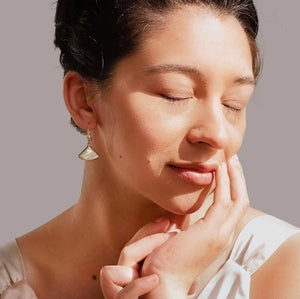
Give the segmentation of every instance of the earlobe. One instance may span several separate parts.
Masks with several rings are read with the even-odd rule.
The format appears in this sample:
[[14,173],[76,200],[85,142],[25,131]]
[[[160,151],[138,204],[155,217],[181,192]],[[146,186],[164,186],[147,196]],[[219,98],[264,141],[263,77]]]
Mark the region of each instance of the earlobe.
[[77,126],[84,130],[90,129],[91,130],[96,126],[97,122],[96,117],[92,108],[89,104],[88,99],[88,95],[84,81],[82,77],[78,73],[73,71],[70,71],[65,74],[63,92],[65,104],[68,110]]

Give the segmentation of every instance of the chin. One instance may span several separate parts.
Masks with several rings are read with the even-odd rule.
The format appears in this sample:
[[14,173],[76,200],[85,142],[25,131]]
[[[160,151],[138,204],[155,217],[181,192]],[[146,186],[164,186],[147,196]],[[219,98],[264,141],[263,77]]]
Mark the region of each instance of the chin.
[[183,194],[176,196],[171,199],[167,199],[166,201],[168,204],[162,206],[164,209],[173,214],[180,215],[187,215],[192,214],[199,210],[205,200],[211,192],[209,191],[211,190],[203,190],[200,192],[195,192],[188,194]]

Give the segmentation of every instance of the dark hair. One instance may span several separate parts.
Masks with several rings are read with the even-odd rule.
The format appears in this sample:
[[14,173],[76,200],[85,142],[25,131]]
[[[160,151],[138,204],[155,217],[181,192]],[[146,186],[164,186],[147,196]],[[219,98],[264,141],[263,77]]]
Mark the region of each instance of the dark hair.
[[105,85],[111,77],[116,63],[136,50],[146,36],[145,32],[158,28],[163,23],[166,12],[186,4],[207,6],[219,14],[232,15],[240,22],[247,35],[253,58],[253,72],[256,79],[259,75],[261,67],[261,62],[256,41],[258,30],[258,21],[256,9],[252,0],[57,0],[55,23],[55,45],[61,50],[60,61],[65,72],[72,70],[77,72],[85,79]]

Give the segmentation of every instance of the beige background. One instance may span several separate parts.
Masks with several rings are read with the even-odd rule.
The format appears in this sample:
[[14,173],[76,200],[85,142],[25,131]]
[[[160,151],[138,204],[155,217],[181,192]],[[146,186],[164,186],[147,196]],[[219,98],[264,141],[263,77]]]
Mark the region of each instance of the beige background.
[[[76,156],[85,145],[85,138],[70,128],[68,114],[62,101],[62,73],[58,61],[58,55],[52,44],[54,8],[53,0],[32,0],[22,1],[0,0],[0,70],[1,98],[0,121],[1,134],[0,163],[0,243],[7,241],[36,227],[52,218],[77,201],[80,189],[83,164]],[[298,189],[300,184],[299,178],[300,158],[299,132],[300,124],[299,72],[300,68],[300,40],[299,36],[300,20],[299,16],[300,2],[295,0],[259,0],[258,7],[261,23],[260,42],[264,57],[264,70],[259,84],[249,106],[248,115],[248,128],[243,146],[239,156],[243,163],[247,179],[250,198],[253,206],[300,226]]]

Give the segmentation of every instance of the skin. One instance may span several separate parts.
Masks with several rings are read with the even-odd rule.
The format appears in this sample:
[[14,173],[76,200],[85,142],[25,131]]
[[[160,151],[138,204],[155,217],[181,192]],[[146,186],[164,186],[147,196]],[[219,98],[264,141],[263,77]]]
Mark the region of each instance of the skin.
[[[227,160],[236,153],[241,144],[245,129],[246,105],[253,90],[253,84],[242,84],[235,81],[245,77],[253,78],[250,50],[246,36],[241,28],[233,18],[228,19],[225,27],[219,19],[213,16],[205,18],[205,22],[200,22],[196,11],[191,7],[183,18],[188,21],[177,22],[176,14],[168,20],[169,27],[147,39],[143,45],[143,50],[125,59],[118,65],[110,93],[103,100],[99,94],[92,104],[99,124],[94,130],[95,148],[105,155],[105,167],[107,179],[111,185],[125,187],[135,191],[130,197],[129,205],[149,205],[149,200],[166,210],[179,215],[194,212],[200,207],[198,201],[202,193],[207,194],[207,187],[195,186],[183,182],[169,169],[168,164],[187,163],[218,163]],[[146,71],[160,65],[179,65],[194,68],[200,74],[192,74],[185,72],[154,72]],[[166,100],[164,96],[187,99],[178,101]],[[101,171],[100,164],[104,162],[99,160],[95,166],[95,171]],[[115,202],[116,206],[124,205],[123,198]],[[235,41],[237,47],[227,47]],[[176,34],[172,33],[174,26],[178,28]],[[208,23],[211,29],[207,33]],[[215,41],[220,40],[217,47]],[[153,209],[158,209],[153,204]]]
[[[100,92],[74,72],[67,73],[64,83],[64,96],[66,105],[77,125],[83,129],[91,129],[93,148],[101,155],[98,160],[86,162],[81,195],[78,203],[58,217],[34,231],[18,239],[18,243],[23,255],[28,281],[40,298],[135,298],[144,294],[149,298],[185,298],[190,289],[196,276],[202,275],[203,282],[208,281],[227,258],[235,238],[246,223],[261,213],[248,207],[248,198],[241,166],[234,155],[240,147],[245,130],[246,106],[254,89],[251,53],[246,35],[239,23],[231,16],[217,17],[212,11],[199,7],[185,6],[165,16],[165,26],[148,37],[138,51],[122,60],[116,67],[109,93]],[[170,166],[182,163],[214,163],[215,167],[213,182],[200,186],[182,179]],[[268,282],[278,263],[278,257],[274,262],[268,267],[263,266],[255,275],[251,298],[258,298],[267,285],[272,298],[272,289],[278,291],[278,287]],[[278,252],[281,262],[287,251],[299,248],[299,238],[290,240]],[[176,234],[168,232],[175,224],[180,233]],[[297,289],[293,289],[288,298],[296,298]],[[197,263],[197,271],[188,266]],[[138,263],[145,259],[143,269]],[[216,185],[215,193],[208,196]],[[176,296],[171,294],[176,286]],[[202,252],[194,250],[202,246]],[[300,269],[293,271],[299,275]]]

